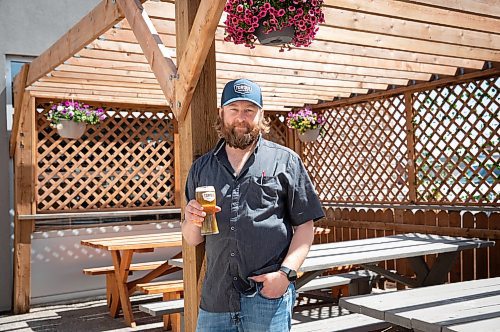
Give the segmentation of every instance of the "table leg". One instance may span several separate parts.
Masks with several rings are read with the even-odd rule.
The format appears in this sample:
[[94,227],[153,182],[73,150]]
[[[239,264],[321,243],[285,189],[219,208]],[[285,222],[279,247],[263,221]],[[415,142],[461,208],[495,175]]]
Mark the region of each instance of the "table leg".
[[431,268],[423,283],[423,286],[437,285],[445,282],[447,275],[451,270],[455,262],[457,257],[459,256],[459,252],[449,252],[445,253],[439,253]]
[[302,276],[296,280],[295,285],[295,286],[297,290],[299,289],[307,283],[323,273],[326,270],[315,270],[317,271],[312,271],[304,272]]
[[447,275],[451,270],[455,261],[459,254],[459,252],[447,252],[438,254],[437,258],[434,262],[430,268],[424,261],[423,257],[419,257],[407,258],[410,262],[411,266],[415,272],[416,276],[416,287],[435,285],[444,283]]
[[111,274],[106,274],[106,280],[107,298],[107,302],[109,310],[109,313],[111,317],[115,318],[119,315],[118,314],[120,307],[120,301],[116,280],[115,274]]
[[[170,330],[173,332],[180,332],[181,330],[181,314],[179,313],[174,313],[176,314],[171,314],[163,315],[164,329],[165,330]],[[170,292],[168,293],[164,293],[163,296],[163,300],[166,301],[172,300],[176,300],[181,298],[181,292]]]
[[124,250],[121,256],[119,250],[112,250],[111,253],[113,261],[115,272],[116,285],[118,289],[118,293],[126,324],[131,327],[135,327],[136,324],[133,318],[132,308],[131,306],[127,284],[128,274],[130,266],[132,260],[133,250]]

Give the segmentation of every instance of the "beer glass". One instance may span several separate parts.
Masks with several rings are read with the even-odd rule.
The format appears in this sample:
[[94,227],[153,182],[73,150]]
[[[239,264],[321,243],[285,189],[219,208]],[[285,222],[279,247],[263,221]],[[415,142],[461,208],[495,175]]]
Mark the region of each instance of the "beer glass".
[[216,194],[214,186],[204,186],[202,187],[196,187],[196,201],[201,204],[206,215],[203,222],[201,230],[201,235],[205,235],[218,234],[219,231],[215,215],[216,209]]

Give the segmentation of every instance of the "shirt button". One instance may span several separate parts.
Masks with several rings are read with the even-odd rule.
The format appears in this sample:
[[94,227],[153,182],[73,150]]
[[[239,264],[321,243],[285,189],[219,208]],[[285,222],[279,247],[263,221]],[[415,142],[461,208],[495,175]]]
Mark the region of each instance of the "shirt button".
[[237,281],[235,280],[239,279],[235,276],[234,278],[233,276],[233,280]]
[[235,256],[235,253],[233,252],[231,252],[230,256],[233,257]]
[[236,227],[232,226],[229,228],[233,231],[236,229],[234,228]]

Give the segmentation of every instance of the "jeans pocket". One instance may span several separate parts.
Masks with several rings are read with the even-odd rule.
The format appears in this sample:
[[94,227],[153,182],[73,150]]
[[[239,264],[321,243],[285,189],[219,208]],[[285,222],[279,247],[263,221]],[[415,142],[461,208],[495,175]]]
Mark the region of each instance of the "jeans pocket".
[[263,285],[262,283],[258,283],[257,286],[257,294],[262,298],[271,301],[276,301],[280,300],[289,296],[291,292],[290,285],[287,289],[284,294],[279,297],[275,298],[270,298],[263,295],[261,291],[263,287]]

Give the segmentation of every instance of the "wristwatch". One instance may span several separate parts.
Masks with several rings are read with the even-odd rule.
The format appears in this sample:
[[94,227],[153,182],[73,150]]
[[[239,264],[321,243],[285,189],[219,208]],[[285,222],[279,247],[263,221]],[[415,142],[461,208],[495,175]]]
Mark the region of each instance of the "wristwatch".
[[280,271],[284,273],[287,277],[287,279],[291,282],[295,281],[297,278],[297,273],[296,271],[285,266],[281,266],[279,270]]

